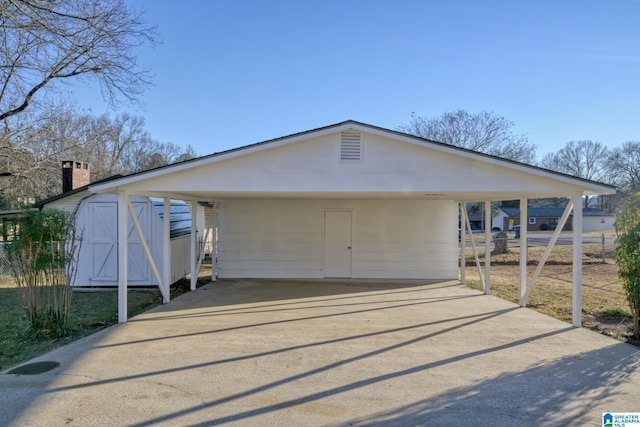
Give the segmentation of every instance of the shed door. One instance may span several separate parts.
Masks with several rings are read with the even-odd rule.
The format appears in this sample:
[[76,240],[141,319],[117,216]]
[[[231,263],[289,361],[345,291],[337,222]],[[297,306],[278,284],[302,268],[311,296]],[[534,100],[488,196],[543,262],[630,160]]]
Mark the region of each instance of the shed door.
[[[118,238],[117,202],[90,202],[89,207],[90,228],[92,235],[90,246],[92,261],[90,281],[118,281]],[[129,215],[128,226],[128,281],[147,281],[149,277],[149,265],[136,230]],[[149,228],[149,207],[147,203],[137,203],[133,202],[132,205],[144,234],[150,237]]]
[[351,220],[352,212],[347,210],[327,210],[324,214],[324,276],[328,278],[351,278]]
[[88,237],[90,240],[91,262],[91,280],[104,281],[118,281],[118,268],[117,261],[118,257],[117,238],[117,203],[92,203],[89,204],[89,219],[90,225],[89,230],[83,230],[83,233],[91,233]]

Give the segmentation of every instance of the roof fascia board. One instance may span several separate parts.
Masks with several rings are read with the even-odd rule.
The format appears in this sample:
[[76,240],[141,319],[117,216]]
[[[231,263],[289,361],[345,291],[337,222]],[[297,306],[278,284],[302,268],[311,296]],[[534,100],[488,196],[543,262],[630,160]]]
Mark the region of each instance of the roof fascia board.
[[202,198],[191,196],[185,194],[175,193],[156,192],[150,191],[145,192],[143,191],[134,191],[130,192],[126,192],[128,196],[149,197],[158,198],[160,199],[169,198],[173,200],[194,201],[211,201],[207,199],[203,200]]

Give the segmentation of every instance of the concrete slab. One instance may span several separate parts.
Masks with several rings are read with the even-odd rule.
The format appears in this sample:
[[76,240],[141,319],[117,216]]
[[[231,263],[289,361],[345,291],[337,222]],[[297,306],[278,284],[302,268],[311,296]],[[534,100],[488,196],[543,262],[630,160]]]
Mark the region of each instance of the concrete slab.
[[156,309],[34,360],[60,362],[60,367],[35,376],[0,374],[0,425],[226,425],[249,426],[280,425],[524,425],[601,425],[602,411],[640,411],[640,353],[637,348],[567,324],[491,296],[485,296],[456,282],[428,283],[416,281],[388,282],[226,280],[212,283]]

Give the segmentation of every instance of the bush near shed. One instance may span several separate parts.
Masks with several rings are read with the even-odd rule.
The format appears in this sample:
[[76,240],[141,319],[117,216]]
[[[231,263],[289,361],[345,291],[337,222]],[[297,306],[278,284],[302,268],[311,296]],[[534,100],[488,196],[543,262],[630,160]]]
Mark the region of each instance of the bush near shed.
[[20,221],[18,231],[14,239],[4,244],[12,275],[15,281],[21,305],[34,334],[45,336],[62,336],[68,332],[72,290],[75,274],[75,263],[72,262],[81,241],[76,234],[75,223],[72,216],[64,212],[53,210],[27,212]]

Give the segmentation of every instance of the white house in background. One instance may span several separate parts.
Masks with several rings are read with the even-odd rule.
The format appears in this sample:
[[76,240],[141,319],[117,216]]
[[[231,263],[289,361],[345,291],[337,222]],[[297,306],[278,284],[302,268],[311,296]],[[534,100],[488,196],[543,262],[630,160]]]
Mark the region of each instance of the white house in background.
[[[93,194],[88,191],[88,185],[69,191],[41,202],[36,206],[42,209],[56,209],[68,212],[75,216],[77,230],[83,235],[78,257],[77,272],[75,287],[102,287],[117,286],[119,277],[118,258],[118,197],[110,194]],[[191,213],[185,202],[180,200],[172,200],[170,210],[170,242],[172,253],[170,275],[171,283],[186,277],[190,269],[190,253],[189,246],[191,230]],[[162,229],[164,214],[164,200],[140,196],[131,198],[132,205],[150,250],[159,269],[163,268],[162,250],[164,245]],[[128,221],[128,282],[130,286],[156,286],[158,283],[153,273],[140,239],[131,221]],[[204,219],[205,207],[199,204],[198,209]]]
[[492,217],[492,230],[508,231],[512,231],[514,224],[509,223],[509,216],[506,212],[499,208],[493,212]]
[[583,228],[583,232],[596,232],[615,231],[614,223],[615,219],[615,214],[607,214],[597,210],[584,209]]
[[[127,223],[125,205],[137,195],[179,198],[193,205],[202,201],[211,202],[216,212],[212,217],[212,228],[217,230],[214,246],[214,278],[345,278],[458,280],[458,227],[459,203],[508,200],[550,197],[570,197],[573,202],[586,194],[609,194],[615,192],[611,186],[577,178],[354,121],[340,123],[283,137],[92,185],[88,188],[95,193],[116,195],[122,204],[118,219]],[[120,322],[126,321],[126,277],[120,276]],[[582,266],[579,262],[574,265],[574,286],[579,287]],[[126,237],[119,239],[122,255],[126,253]],[[574,297],[574,312],[579,314],[579,297]],[[581,242],[575,241],[574,250],[581,252]],[[126,266],[126,257],[121,256],[119,265]],[[575,203],[577,212],[581,214],[581,203]],[[192,263],[192,278],[197,270],[196,264]],[[165,248],[164,258],[172,252]]]
[[[555,230],[557,224],[563,214],[564,208],[528,208],[527,226],[529,231],[550,230]],[[588,208],[583,210],[583,232],[614,231],[614,227],[615,215],[602,212],[601,210]],[[501,230],[513,231],[515,225],[520,225],[520,208],[497,208],[492,215],[492,228],[498,228]],[[572,230],[572,225],[570,220],[565,226],[563,230],[568,231]]]

